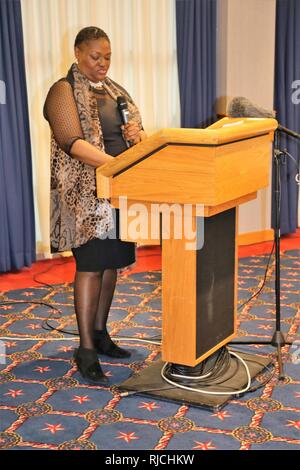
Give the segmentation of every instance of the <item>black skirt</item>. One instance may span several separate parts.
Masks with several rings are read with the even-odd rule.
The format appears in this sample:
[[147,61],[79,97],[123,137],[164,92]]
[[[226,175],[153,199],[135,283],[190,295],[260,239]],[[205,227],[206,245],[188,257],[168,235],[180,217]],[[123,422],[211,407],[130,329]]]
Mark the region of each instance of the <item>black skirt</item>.
[[79,247],[71,249],[73,253],[76,263],[76,270],[80,272],[98,272],[107,269],[113,269],[122,268],[132,264],[135,262],[135,243],[121,241],[119,238],[119,211],[116,209],[116,219],[115,217],[116,232],[115,236],[111,238],[98,239],[93,239],[84,244]]

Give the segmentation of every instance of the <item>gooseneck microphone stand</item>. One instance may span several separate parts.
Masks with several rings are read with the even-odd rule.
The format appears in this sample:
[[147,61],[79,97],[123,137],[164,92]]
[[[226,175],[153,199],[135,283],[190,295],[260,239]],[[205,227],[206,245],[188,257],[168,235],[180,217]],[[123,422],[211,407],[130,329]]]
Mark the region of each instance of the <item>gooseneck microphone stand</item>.
[[279,381],[284,379],[282,356],[281,348],[287,344],[284,336],[281,330],[281,320],[280,283],[280,241],[281,237],[280,228],[280,219],[281,197],[281,183],[280,176],[281,158],[286,155],[279,148],[279,134],[276,129],[274,137],[274,147],[273,151],[274,157],[274,177],[275,215],[275,226],[274,230],[275,248],[275,294],[276,316],[276,328],[271,341],[272,345],[277,348],[277,356],[279,371]]
[[275,130],[273,151],[274,171],[274,185],[275,207],[275,225],[274,232],[275,254],[275,294],[276,316],[276,328],[271,341],[234,341],[229,344],[270,344],[276,348],[277,348],[277,357],[279,374],[278,375],[279,380],[283,380],[285,377],[283,369],[282,352],[281,350],[283,346],[293,344],[290,342],[286,342],[285,338],[281,330],[281,316],[280,293],[280,241],[281,237],[280,230],[280,216],[281,194],[281,190],[280,169],[282,162],[282,158],[289,154],[285,151],[281,151],[279,148],[279,132],[283,132],[295,138],[300,139],[300,134],[299,134],[280,125],[276,131]]

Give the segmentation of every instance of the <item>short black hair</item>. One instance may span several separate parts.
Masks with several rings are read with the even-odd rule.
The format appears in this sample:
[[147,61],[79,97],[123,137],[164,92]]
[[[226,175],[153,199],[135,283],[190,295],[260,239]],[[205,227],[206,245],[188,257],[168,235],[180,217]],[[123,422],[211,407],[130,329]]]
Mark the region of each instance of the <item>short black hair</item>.
[[74,47],[77,47],[84,42],[97,39],[106,39],[109,43],[110,41],[108,35],[101,29],[97,27],[89,26],[91,27],[86,27],[80,30],[77,35],[75,39]]

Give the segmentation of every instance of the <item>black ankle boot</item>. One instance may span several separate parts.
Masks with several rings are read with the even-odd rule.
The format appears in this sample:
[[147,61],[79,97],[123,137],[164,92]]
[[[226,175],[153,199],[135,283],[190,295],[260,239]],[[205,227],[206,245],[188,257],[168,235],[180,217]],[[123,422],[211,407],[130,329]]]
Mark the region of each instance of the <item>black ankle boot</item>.
[[130,352],[116,345],[111,339],[106,329],[104,330],[94,330],[94,341],[96,350],[99,354],[103,354],[110,357],[117,358],[128,358],[132,355]]
[[108,380],[104,374],[98,360],[97,354],[96,350],[88,349],[80,347],[77,349],[75,349],[74,355],[74,359],[79,371],[83,378],[87,379],[90,382],[94,384],[100,384],[100,383],[104,384],[108,382]]

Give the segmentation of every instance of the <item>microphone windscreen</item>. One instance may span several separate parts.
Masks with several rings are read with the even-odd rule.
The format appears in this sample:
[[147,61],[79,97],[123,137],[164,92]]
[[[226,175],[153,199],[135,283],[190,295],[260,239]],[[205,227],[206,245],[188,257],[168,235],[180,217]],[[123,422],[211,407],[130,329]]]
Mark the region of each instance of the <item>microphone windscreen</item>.
[[227,115],[231,117],[245,117],[247,99],[243,97],[234,97],[229,103],[227,109]]
[[125,97],[121,95],[117,97],[117,104],[119,108],[120,109],[122,110],[127,109],[128,105],[127,107],[127,102]]
[[239,117],[260,118],[275,118],[275,112],[273,111],[267,110],[253,103],[245,97],[236,97],[231,100],[228,106],[227,111],[227,115],[231,117]]

